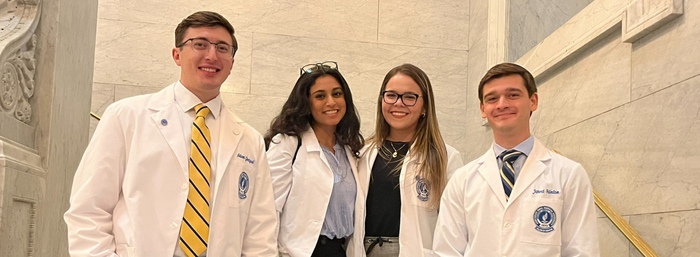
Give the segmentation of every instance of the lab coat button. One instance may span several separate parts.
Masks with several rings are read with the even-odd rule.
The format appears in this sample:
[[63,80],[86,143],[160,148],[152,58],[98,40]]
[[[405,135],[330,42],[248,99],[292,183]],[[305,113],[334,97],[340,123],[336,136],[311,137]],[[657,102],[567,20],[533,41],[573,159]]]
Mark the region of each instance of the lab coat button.
[[177,223],[176,222],[172,222],[171,224],[171,228],[177,228]]
[[512,223],[506,222],[504,224],[505,229],[506,228],[510,228],[511,224]]
[[188,188],[188,184],[187,183],[183,183],[181,187],[183,189],[187,189]]

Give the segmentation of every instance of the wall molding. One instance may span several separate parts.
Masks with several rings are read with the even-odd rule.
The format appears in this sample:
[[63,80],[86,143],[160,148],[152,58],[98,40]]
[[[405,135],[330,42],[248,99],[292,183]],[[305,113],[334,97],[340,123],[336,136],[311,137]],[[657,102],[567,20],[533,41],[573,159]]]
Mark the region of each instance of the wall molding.
[[42,159],[36,150],[7,139],[1,136],[0,137],[0,169],[6,167],[10,168],[37,176],[44,177],[46,170],[42,166]]
[[[515,62],[526,67],[537,79],[549,74],[567,59],[596,43],[605,36],[620,31],[623,42],[632,43],[683,14],[683,0],[595,0],[518,60]],[[507,61],[507,44],[508,27],[498,18],[509,12],[502,9],[500,1],[490,0],[489,5],[489,25],[487,55],[487,62],[490,67],[496,64]]]
[[509,36],[510,1],[510,0],[488,0],[487,43],[486,64],[488,69],[500,63],[508,61],[509,44],[508,40]]

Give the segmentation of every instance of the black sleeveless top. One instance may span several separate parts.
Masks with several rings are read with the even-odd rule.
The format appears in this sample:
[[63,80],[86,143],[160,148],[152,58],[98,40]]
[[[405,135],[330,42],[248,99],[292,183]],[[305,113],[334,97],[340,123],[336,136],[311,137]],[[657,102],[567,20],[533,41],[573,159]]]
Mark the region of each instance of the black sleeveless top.
[[[410,147],[410,143],[404,142],[393,142],[385,140],[379,151],[384,151],[385,155],[387,159],[382,158],[380,154],[378,153],[372,167],[369,188],[366,203],[365,235],[372,237],[382,236],[383,237],[398,237],[400,225],[401,205],[401,198],[399,184],[399,180],[400,170],[403,163],[403,158],[407,153]],[[397,153],[396,157],[392,156],[395,151]]]

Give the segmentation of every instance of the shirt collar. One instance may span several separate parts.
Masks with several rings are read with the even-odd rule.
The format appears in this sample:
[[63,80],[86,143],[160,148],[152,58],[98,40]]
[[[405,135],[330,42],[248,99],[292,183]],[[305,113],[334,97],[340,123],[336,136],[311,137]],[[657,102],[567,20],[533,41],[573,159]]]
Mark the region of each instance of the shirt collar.
[[[534,146],[534,138],[531,134],[530,137],[513,148],[513,149],[523,153],[525,156],[529,156],[529,155],[532,150]],[[494,152],[497,158],[502,152],[503,152],[510,149],[507,149],[501,146],[494,142],[493,147]]]
[[[178,81],[174,87],[174,95],[176,103],[180,106],[183,112],[187,112],[193,109],[196,105],[201,103],[201,100]],[[222,102],[221,97],[221,93],[207,103],[203,103],[205,105],[209,108],[214,119],[218,119],[221,111]]]
[[[335,155],[339,155],[339,153],[345,154],[345,150],[344,148],[340,143],[336,141],[336,142],[333,148],[335,152]],[[322,145],[321,146],[324,151],[328,151],[329,153],[333,153],[328,148]]]

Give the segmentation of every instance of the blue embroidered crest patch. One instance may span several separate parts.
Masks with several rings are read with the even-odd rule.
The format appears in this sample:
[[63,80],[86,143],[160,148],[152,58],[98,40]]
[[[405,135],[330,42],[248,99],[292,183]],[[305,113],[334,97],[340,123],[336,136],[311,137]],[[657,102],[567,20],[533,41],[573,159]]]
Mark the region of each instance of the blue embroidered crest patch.
[[551,207],[547,206],[541,206],[534,211],[533,219],[536,226],[535,229],[540,232],[544,233],[548,233],[554,231],[554,226],[557,219],[555,211]]
[[246,195],[248,191],[249,187],[249,178],[246,172],[242,172],[239,178],[239,181],[238,186],[239,184],[238,194],[240,199],[246,199],[247,195]]
[[422,202],[428,201],[429,193],[429,185],[421,178],[417,176],[416,177],[417,182],[416,185],[417,196],[419,200],[424,201]]

